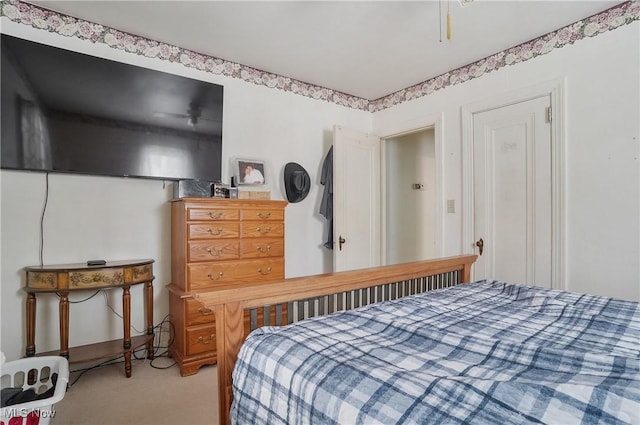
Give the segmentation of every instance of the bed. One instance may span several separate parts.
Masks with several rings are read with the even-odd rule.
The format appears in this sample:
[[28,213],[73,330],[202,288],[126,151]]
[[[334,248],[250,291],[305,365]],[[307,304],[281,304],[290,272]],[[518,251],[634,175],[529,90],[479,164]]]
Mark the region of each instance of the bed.
[[198,295],[205,304],[216,312],[219,356],[220,422],[242,424],[310,424],[511,423],[515,424],[534,423],[640,423],[640,311],[638,303],[492,281],[468,283],[473,255],[287,280],[270,287],[225,288],[224,293]]

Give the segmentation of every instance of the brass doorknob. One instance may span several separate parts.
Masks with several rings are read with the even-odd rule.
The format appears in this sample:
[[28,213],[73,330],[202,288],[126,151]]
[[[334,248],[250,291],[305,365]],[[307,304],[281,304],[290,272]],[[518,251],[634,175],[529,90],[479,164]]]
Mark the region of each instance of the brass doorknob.
[[483,254],[484,242],[482,238],[480,238],[477,242],[476,240],[475,247],[476,245],[479,249],[479,254],[480,256]]
[[342,236],[339,236],[339,240],[338,238],[339,244],[339,248],[340,252],[342,249],[342,245],[347,242],[346,241]]

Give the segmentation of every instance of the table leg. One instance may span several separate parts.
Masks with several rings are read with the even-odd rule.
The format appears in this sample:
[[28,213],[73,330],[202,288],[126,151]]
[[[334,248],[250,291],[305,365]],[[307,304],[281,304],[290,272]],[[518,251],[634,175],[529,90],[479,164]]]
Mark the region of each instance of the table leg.
[[60,338],[60,355],[68,359],[69,359],[69,347],[68,343],[69,333],[69,305],[68,292],[60,292],[59,309],[59,316]]
[[35,334],[36,312],[36,298],[35,293],[28,293],[27,297],[26,306],[26,312],[27,330],[26,334],[27,342],[25,353],[26,357],[30,357],[35,356],[36,351],[35,344]]
[[153,286],[151,281],[145,283],[144,293],[145,307],[146,318],[145,322],[147,330],[146,329],[146,334],[150,336],[149,340],[146,345],[147,351],[147,359],[154,359],[153,340],[154,331],[153,322]]
[[130,288],[127,286],[123,286],[123,315],[124,337],[123,345],[125,361],[125,371],[126,377],[130,377],[132,372],[131,359],[131,339],[130,324],[131,320],[130,315]]

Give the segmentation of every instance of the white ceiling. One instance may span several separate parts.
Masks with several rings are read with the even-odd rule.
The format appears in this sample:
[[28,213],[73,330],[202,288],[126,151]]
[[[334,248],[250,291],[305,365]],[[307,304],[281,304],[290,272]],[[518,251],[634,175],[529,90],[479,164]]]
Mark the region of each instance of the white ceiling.
[[[610,0],[564,1],[503,1],[477,0],[464,6],[457,0],[427,1],[101,1],[97,0],[73,1],[46,0],[30,2],[65,14],[152,39],[367,99],[374,100],[545,34],[623,2]],[[446,38],[446,9],[451,13],[451,41]]]

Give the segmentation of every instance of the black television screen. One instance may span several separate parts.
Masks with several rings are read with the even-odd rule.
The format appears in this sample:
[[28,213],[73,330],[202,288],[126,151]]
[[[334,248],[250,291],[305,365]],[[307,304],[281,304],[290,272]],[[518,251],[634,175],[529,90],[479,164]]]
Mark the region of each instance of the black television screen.
[[223,86],[61,49],[1,34],[1,167],[7,169],[44,171],[170,179],[193,179],[216,181],[221,179]]

